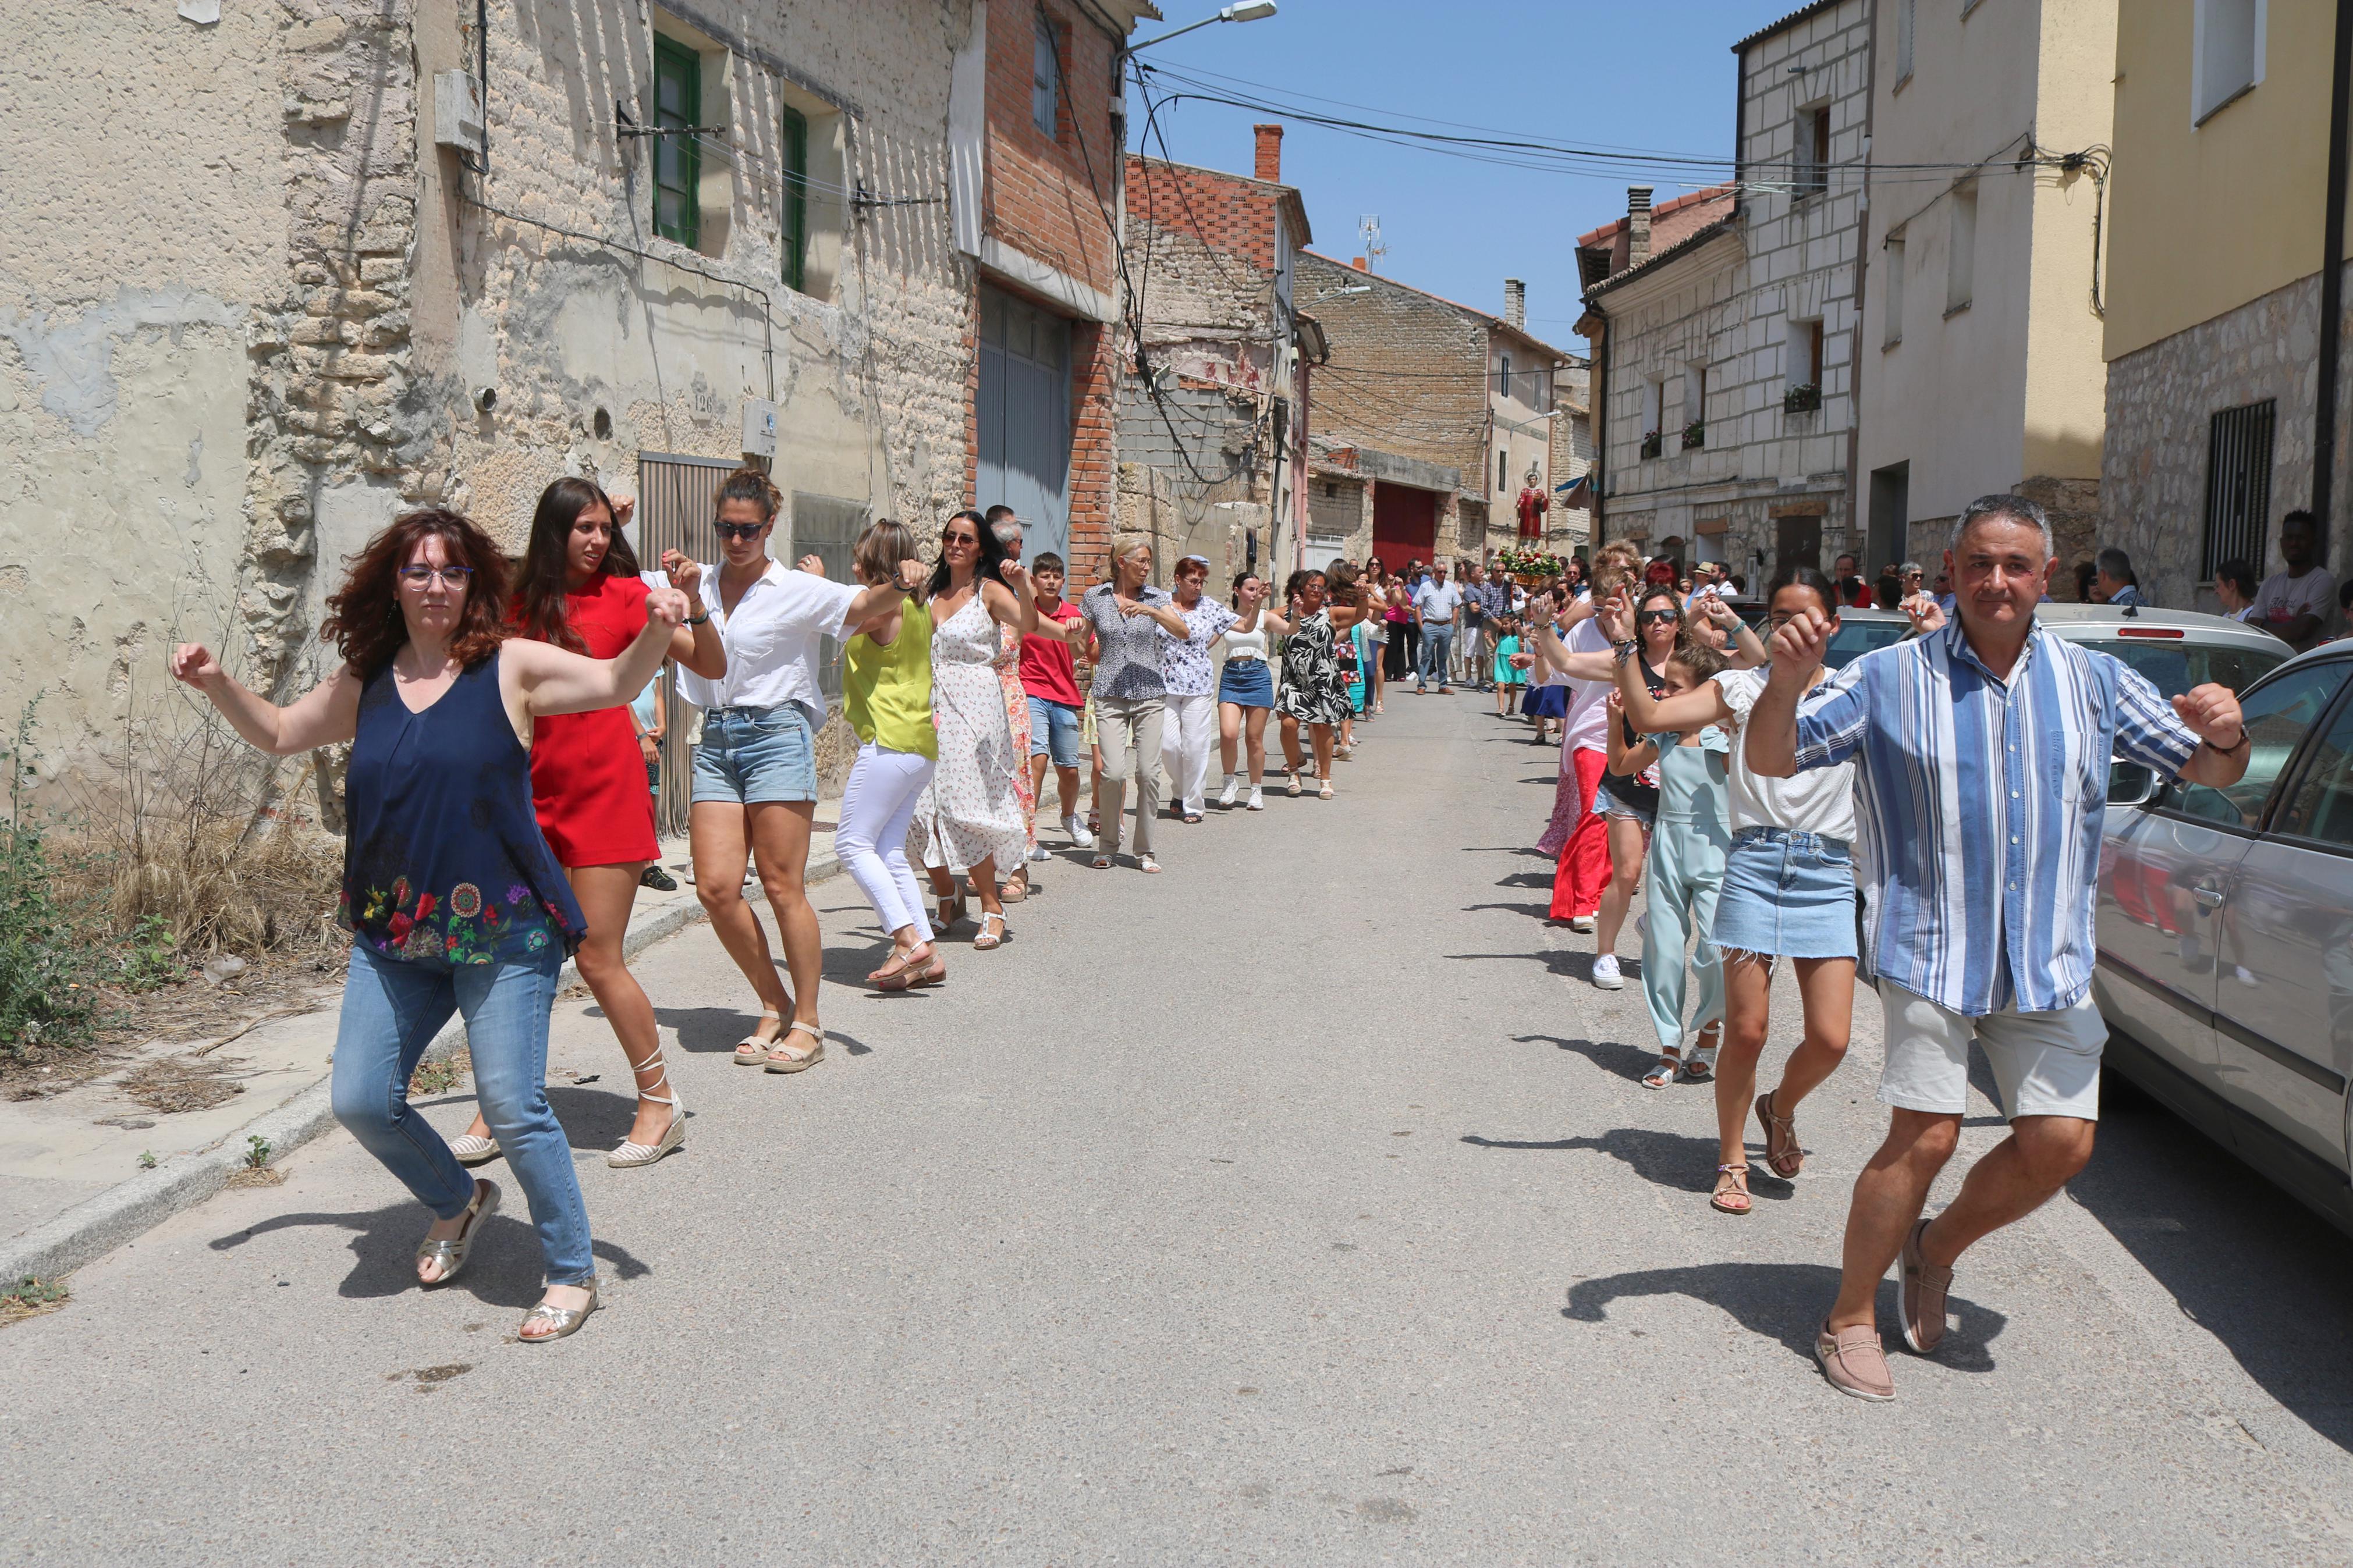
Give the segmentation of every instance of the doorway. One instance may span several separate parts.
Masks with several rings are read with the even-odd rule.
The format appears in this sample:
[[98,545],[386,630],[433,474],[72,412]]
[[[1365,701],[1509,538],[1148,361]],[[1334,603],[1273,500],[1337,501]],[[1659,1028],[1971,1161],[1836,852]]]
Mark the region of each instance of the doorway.
[[1870,512],[1865,558],[1860,564],[1862,575],[1868,581],[1883,566],[1899,563],[1906,558],[1908,544],[1908,460],[1875,469],[1871,475]]
[[1434,552],[1439,495],[1435,492],[1377,480],[1374,491],[1374,554],[1379,557],[1393,574],[1402,572],[1409,560],[1430,563]]
[[1817,513],[1781,516],[1775,520],[1776,534],[1774,581],[1783,580],[1792,571],[1800,567],[1819,571],[1821,567],[1821,515]]
[[978,431],[975,503],[984,510],[1000,502],[1013,507],[1022,522],[1026,562],[1047,551],[1069,557],[1069,475],[1071,441],[1070,322],[985,285],[978,289],[981,322],[976,414]]

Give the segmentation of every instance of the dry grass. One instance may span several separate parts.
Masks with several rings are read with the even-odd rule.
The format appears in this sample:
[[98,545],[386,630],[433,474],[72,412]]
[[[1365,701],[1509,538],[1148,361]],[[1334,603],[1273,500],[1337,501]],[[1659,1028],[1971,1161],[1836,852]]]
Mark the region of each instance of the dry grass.
[[9,1287],[0,1287],[0,1328],[25,1319],[60,1310],[70,1300],[70,1290],[63,1282],[28,1277]]

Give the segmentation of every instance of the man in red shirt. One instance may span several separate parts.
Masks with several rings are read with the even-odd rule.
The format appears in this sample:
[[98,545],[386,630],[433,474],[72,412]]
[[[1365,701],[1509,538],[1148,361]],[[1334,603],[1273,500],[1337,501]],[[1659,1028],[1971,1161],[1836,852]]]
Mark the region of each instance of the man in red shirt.
[[[1018,671],[1030,710],[1029,748],[1034,798],[1042,800],[1044,779],[1050,762],[1056,773],[1064,829],[1078,848],[1092,848],[1094,840],[1076,811],[1083,699],[1077,687],[1071,640],[1033,634],[1023,637]],[[1040,552],[1029,569],[1039,620],[1064,626],[1065,637],[1073,640],[1088,636],[1079,609],[1060,597],[1065,579],[1065,565],[1058,554]]]

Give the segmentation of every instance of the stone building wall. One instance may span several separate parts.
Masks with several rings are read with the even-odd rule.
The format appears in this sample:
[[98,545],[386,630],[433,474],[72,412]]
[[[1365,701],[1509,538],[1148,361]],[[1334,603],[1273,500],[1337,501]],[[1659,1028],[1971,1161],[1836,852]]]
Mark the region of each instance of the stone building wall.
[[[2279,569],[2278,521],[2285,511],[2310,505],[2313,483],[2320,274],[2316,273],[2109,363],[2099,542],[2117,544],[2130,553],[2144,588],[2161,605],[2213,609],[2218,604],[2200,574],[2211,420],[2215,412],[2268,400],[2274,402],[2273,458],[2263,575]],[[2337,516],[2347,514],[2345,484],[2353,417],[2353,376],[2340,374]],[[2328,558],[2342,580],[2353,538],[2340,521],[2333,530]]]

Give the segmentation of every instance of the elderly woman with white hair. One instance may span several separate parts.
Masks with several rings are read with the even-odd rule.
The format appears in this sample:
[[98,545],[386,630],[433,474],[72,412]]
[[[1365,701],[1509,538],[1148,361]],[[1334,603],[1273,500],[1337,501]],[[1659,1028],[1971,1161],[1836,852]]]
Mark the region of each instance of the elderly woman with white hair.
[[1171,810],[1190,825],[1204,820],[1209,747],[1217,732],[1217,676],[1210,658],[1213,647],[1240,619],[1229,607],[1203,595],[1209,564],[1206,557],[1189,554],[1178,562],[1174,577],[1173,605],[1188,630],[1183,637],[1161,631],[1161,665],[1166,689],[1162,754],[1172,791]]

